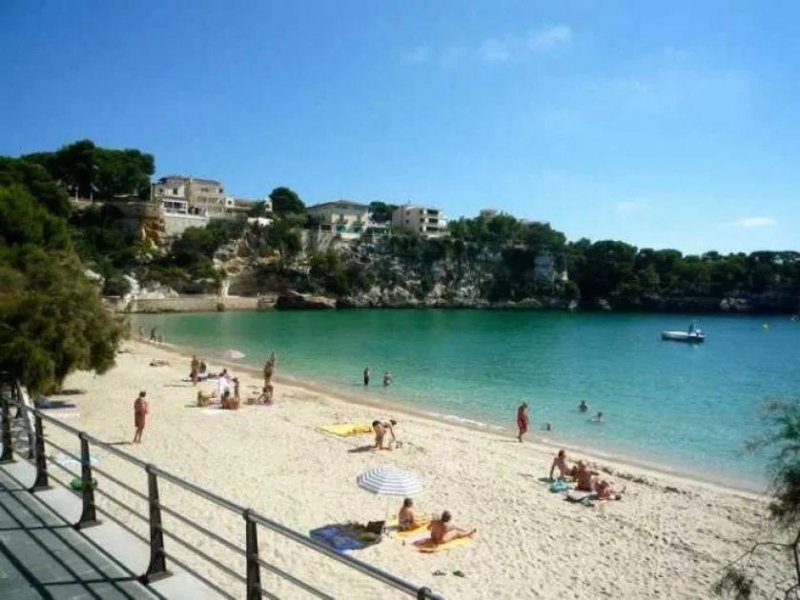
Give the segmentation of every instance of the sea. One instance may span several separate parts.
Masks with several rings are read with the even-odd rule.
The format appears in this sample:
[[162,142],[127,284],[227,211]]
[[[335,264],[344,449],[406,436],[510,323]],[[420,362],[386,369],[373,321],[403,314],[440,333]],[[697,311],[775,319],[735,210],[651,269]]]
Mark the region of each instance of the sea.
[[[516,407],[524,401],[529,404],[534,438],[573,448],[587,449],[664,470],[752,490],[764,490],[768,480],[768,455],[746,452],[746,443],[764,433],[764,403],[776,399],[797,399],[800,395],[800,324],[784,316],[747,316],[668,314],[581,313],[477,310],[419,310],[281,311],[138,315],[131,321],[135,332],[140,325],[148,335],[152,327],[169,342],[206,357],[211,366],[231,349],[244,354],[239,363],[260,368],[272,350],[278,355],[278,374],[308,380],[345,395],[392,406],[401,406],[453,421],[515,430]],[[661,330],[685,330],[692,321],[708,335],[705,344],[694,345],[660,340]],[[371,386],[364,388],[361,373],[366,366],[372,370]],[[382,387],[382,375],[389,370],[394,384]],[[582,400],[590,406],[585,414],[576,409]],[[603,423],[591,421],[598,412],[603,412]]]

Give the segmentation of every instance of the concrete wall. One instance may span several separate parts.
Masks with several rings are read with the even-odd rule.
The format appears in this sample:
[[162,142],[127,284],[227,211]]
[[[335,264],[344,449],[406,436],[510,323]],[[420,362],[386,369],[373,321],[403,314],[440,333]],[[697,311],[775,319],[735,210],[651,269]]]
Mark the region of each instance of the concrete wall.
[[193,215],[185,215],[170,213],[164,213],[165,233],[170,237],[177,237],[181,235],[183,231],[190,227],[197,227],[204,228],[208,223],[209,218],[207,216]]

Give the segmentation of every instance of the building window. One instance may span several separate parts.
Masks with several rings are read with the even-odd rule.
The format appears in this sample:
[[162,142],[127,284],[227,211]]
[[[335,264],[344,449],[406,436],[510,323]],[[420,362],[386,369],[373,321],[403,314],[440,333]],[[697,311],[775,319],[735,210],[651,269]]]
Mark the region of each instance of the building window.
[[172,194],[174,195],[178,195],[179,191],[179,188],[173,188],[172,190]]

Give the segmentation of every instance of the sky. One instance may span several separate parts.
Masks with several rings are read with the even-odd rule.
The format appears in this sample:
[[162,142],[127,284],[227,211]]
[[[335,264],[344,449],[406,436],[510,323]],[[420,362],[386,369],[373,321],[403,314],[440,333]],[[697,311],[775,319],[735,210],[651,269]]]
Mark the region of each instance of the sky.
[[572,239],[620,239],[641,247],[676,248],[686,252],[800,249],[800,2],[605,1],[321,0],[295,2],[176,0],[2,0],[0,48],[0,154],[16,156],[88,138],[105,147],[141,149],[156,156],[156,177],[174,173],[219,179],[235,197],[263,198],[276,186],[290,186],[309,204],[338,199],[424,204],[444,209],[449,217],[475,216],[481,208],[494,208],[522,218],[548,222]]

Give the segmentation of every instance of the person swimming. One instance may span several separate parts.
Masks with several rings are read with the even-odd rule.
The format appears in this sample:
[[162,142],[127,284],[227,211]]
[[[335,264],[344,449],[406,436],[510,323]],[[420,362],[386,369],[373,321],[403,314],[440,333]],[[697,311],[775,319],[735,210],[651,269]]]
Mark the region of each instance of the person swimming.
[[597,423],[604,423],[604,417],[602,412],[598,412],[596,416],[592,418],[592,422]]
[[581,400],[581,401],[578,407],[578,410],[583,413],[588,412],[589,408],[589,407],[585,400]]

